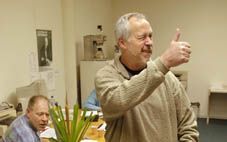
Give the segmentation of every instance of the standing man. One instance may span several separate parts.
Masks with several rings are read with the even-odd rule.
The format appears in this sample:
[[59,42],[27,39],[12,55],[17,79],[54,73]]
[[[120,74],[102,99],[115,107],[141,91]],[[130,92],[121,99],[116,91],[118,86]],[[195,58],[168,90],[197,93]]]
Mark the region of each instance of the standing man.
[[40,95],[36,95],[31,97],[28,103],[26,114],[23,115],[14,120],[9,127],[3,137],[3,142],[40,142],[39,133],[39,132],[44,131],[48,123],[49,116],[48,107],[48,98],[44,96]]
[[150,59],[153,48],[153,33],[150,24],[146,19],[145,16],[139,13],[129,13],[124,15],[117,21],[115,31],[117,43],[121,51],[121,55],[115,58],[113,62],[98,71],[95,80],[97,95],[100,101],[105,120],[107,123],[105,138],[107,142],[197,142],[199,134],[197,128],[196,118],[190,105],[189,99],[182,84],[177,79],[170,70],[171,67],[174,67],[189,61],[191,51],[189,42],[179,41],[180,33],[178,29],[174,38],[170,43],[170,47],[159,57],[153,61]]

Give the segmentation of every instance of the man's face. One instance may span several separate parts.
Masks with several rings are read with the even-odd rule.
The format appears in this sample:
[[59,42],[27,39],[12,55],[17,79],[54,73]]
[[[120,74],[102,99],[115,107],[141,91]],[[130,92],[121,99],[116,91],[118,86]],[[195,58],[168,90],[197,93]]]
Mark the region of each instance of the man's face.
[[47,127],[49,117],[48,106],[48,102],[44,99],[40,99],[34,104],[33,108],[29,109],[27,109],[27,115],[28,117],[30,122],[36,130],[41,131],[45,130],[46,125]]
[[152,34],[152,29],[148,21],[144,20],[137,20],[136,18],[132,17],[129,22],[130,26],[130,35],[128,39],[128,40],[125,41],[125,48],[127,51],[127,56],[136,64],[138,64],[144,66],[151,56],[152,52],[153,43]]

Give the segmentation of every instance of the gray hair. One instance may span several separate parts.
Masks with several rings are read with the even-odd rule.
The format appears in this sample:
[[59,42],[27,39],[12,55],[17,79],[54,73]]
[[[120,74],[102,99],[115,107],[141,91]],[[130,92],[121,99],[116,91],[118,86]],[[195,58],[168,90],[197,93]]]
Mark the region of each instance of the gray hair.
[[120,38],[124,38],[122,39],[127,40],[129,38],[130,34],[129,20],[133,17],[135,17],[137,20],[146,19],[146,18],[143,14],[139,13],[128,13],[124,15],[119,18],[116,24],[115,29],[115,37],[117,42]]

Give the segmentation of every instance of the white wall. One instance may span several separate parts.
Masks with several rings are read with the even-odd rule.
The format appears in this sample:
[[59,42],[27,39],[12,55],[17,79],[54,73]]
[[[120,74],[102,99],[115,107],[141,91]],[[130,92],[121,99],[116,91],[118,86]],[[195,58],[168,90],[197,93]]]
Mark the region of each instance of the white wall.
[[112,25],[113,24],[112,19],[112,13],[111,0],[75,0],[76,2],[75,11],[76,15],[76,27],[75,25],[76,31],[76,46],[79,53],[78,54],[78,58],[79,60],[83,60],[84,51],[83,48],[83,36],[93,34],[99,34],[98,30],[97,29],[97,25],[102,25],[103,29],[103,34],[107,36],[107,40],[104,44],[104,48],[103,49],[106,55],[106,56],[111,57],[113,56],[113,50],[112,38],[113,34]]
[[0,61],[1,66],[0,79],[0,89],[1,101],[6,100],[11,100],[11,101],[15,100],[13,95],[17,86],[23,85],[29,83],[30,79],[29,74],[28,56],[29,52],[35,50],[34,45],[36,44],[35,33],[34,27],[35,27],[33,15],[34,14],[33,5],[32,1],[27,0],[23,0],[19,2],[11,0],[0,0],[0,21],[1,19],[0,28],[0,46],[1,50],[0,55],[1,60]]
[[192,101],[198,101],[201,103],[200,116],[205,117],[207,113],[207,109],[208,91],[210,83],[215,82],[227,82],[227,56],[226,37],[227,29],[226,27],[227,23],[226,18],[227,20],[227,1],[219,0],[214,1],[212,0],[189,0],[191,1],[183,0],[160,1],[154,0],[113,0],[114,20],[115,20],[122,14],[128,12],[136,11],[144,13],[150,21],[154,31],[155,49],[155,56],[159,55],[169,46],[169,42],[173,36],[177,27],[181,29],[182,33],[181,40],[187,40],[192,46],[192,52],[191,59],[189,63],[176,68],[179,70],[188,70],[188,92],[189,96]]
[[64,45],[65,49],[65,57],[66,85],[66,89],[68,93],[71,97],[70,98],[71,103],[69,104],[75,103],[77,94],[81,95],[80,94],[80,79],[79,67],[80,61],[84,59],[83,36],[90,34],[98,34],[97,29],[97,25],[102,25],[104,30],[102,34],[107,35],[107,40],[104,50],[107,56],[111,56],[113,48],[109,48],[112,44],[110,43],[112,34],[110,34],[111,20],[112,20],[111,13],[111,0],[68,0],[66,1],[62,0],[63,12]]
[[66,87],[66,91],[69,96],[69,105],[71,106],[77,102],[77,91],[78,93],[77,86],[77,78],[76,61],[77,63],[76,56],[76,52],[75,39],[76,41],[75,34],[75,21],[76,23],[75,16],[75,1],[73,0],[62,0],[63,14],[63,21],[64,41],[64,45],[65,57],[64,55],[65,63],[65,69],[66,81],[65,79]]
[[[113,34],[112,25],[112,14],[111,0],[74,0],[75,4],[74,11],[75,9],[75,28],[75,44],[76,52],[75,56],[77,61],[76,65],[77,71],[78,79],[77,77],[78,84],[78,88],[80,88],[80,78],[79,67],[80,61],[84,59],[84,57],[83,36],[88,35],[100,34],[97,29],[97,25],[102,25],[103,29],[102,35],[103,34],[107,36],[107,40],[104,44],[104,48],[103,49],[105,54],[108,58],[112,58],[113,56],[114,47],[112,42],[113,42],[112,38]],[[66,53],[69,54],[73,54],[71,53]],[[79,95],[80,93],[80,89],[79,91]]]
[[[56,85],[56,90],[54,94],[60,103],[64,101],[61,97],[65,95],[64,70],[64,60],[63,55],[64,55],[62,35],[62,25],[61,0],[19,0],[0,0],[0,46],[1,50],[0,55],[1,60],[0,61],[1,66],[0,79],[0,94],[1,98],[0,101],[8,101],[12,103],[16,104],[15,88],[27,85],[31,83],[31,77],[30,72],[31,67],[29,63],[29,55],[32,51],[37,57],[37,48],[36,33],[36,29],[45,29],[52,30],[53,61],[53,67],[55,74],[56,78],[55,87]],[[38,62],[37,58],[34,62]]]
[[63,22],[62,9],[62,5],[61,0],[35,0],[34,4],[35,10],[35,15],[34,15],[36,27],[38,29],[47,29],[52,31],[52,37],[53,67],[52,65],[55,75],[55,89],[56,89],[53,93],[53,94],[58,102],[63,105],[64,103],[65,105],[65,93],[66,95],[65,86],[65,77],[64,60],[64,56],[63,35]]
[[52,0],[21,0],[20,2],[15,0],[0,0],[0,17],[1,21],[0,26],[0,41],[1,53],[0,51],[2,69],[0,74],[1,80],[0,89],[1,101],[7,100],[16,104],[15,97],[15,89],[18,87],[27,85],[31,83],[29,59],[29,53],[33,51],[37,57],[36,29],[43,29],[52,30],[53,60],[53,68],[56,76],[55,84],[56,90],[54,94],[57,100],[63,105],[66,92],[69,96],[69,103],[74,104],[77,100],[77,90],[79,78],[77,78],[78,73],[79,61],[83,59],[83,36],[89,34],[97,34],[97,25],[102,25],[104,30],[103,34],[107,35],[107,41],[104,48],[105,53],[109,57],[113,56],[113,50],[111,40],[112,33],[111,22],[112,18],[111,15],[111,0]]

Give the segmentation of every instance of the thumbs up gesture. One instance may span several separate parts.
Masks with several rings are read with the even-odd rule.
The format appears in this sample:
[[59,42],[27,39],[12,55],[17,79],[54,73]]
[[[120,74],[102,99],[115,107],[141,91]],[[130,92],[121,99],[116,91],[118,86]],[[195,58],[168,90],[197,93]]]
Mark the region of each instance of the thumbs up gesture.
[[179,41],[180,37],[180,31],[181,30],[177,29],[174,37],[170,44],[170,47],[162,54],[160,58],[164,65],[168,68],[174,67],[184,63],[187,63],[189,60],[191,52],[190,46],[192,46],[187,42],[183,41]]

